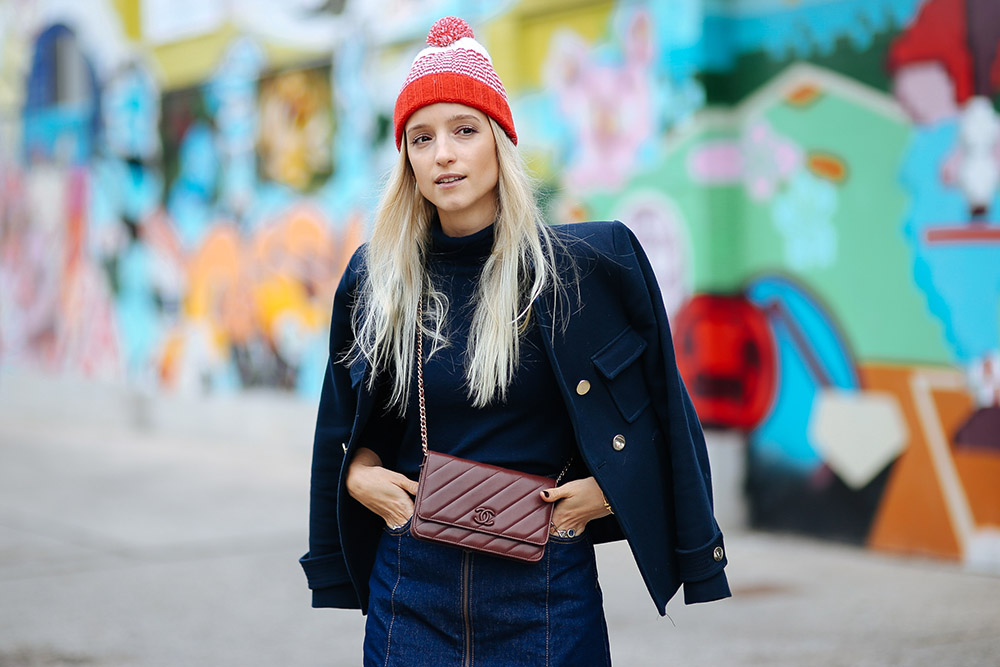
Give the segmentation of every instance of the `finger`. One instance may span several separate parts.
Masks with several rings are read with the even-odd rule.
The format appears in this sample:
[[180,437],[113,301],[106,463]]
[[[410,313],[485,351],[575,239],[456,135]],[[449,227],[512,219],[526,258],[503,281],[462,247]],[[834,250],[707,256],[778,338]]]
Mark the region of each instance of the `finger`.
[[578,517],[576,517],[570,512],[565,511],[562,504],[556,504],[552,517],[552,522],[559,528],[565,529],[571,524],[577,523]]
[[554,534],[563,537],[573,537],[581,535],[586,528],[588,522],[573,521],[565,520],[559,521],[553,520],[550,526],[550,534]]
[[540,492],[542,499],[547,502],[554,502],[562,498],[566,497],[565,487],[554,487],[552,488],[546,489]]
[[417,495],[418,486],[418,482],[405,477],[406,476],[401,476],[397,483],[399,486],[413,496]]

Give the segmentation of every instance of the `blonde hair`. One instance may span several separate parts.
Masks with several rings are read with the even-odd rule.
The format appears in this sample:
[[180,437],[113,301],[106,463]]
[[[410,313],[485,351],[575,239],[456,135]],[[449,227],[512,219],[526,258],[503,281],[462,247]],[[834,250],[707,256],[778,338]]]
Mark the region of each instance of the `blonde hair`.
[[[352,361],[362,356],[370,365],[368,387],[373,390],[378,374],[387,372],[392,384],[389,405],[398,407],[401,415],[407,403],[414,362],[418,301],[423,293],[421,331],[432,343],[429,356],[449,343],[443,329],[449,306],[447,297],[433,286],[425,268],[435,207],[419,193],[403,141],[398,161],[391,170],[376,211],[372,236],[366,248],[365,263],[352,313],[354,340],[343,361]],[[497,399],[504,401],[518,365],[521,333],[527,328],[533,303],[548,289],[557,300],[565,289],[556,269],[554,247],[560,242],[543,221],[533,193],[532,182],[512,141],[493,119],[488,117],[495,141],[498,166],[497,209],[493,249],[482,270],[467,347],[466,382],[473,407],[482,407]]]

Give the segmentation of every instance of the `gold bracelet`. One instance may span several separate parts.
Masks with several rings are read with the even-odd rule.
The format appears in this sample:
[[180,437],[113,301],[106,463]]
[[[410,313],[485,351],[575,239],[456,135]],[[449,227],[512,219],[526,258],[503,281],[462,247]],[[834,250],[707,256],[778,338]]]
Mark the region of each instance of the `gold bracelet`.
[[602,493],[603,503],[605,508],[609,513],[613,515],[615,513],[614,512],[609,503],[607,500],[606,496]]

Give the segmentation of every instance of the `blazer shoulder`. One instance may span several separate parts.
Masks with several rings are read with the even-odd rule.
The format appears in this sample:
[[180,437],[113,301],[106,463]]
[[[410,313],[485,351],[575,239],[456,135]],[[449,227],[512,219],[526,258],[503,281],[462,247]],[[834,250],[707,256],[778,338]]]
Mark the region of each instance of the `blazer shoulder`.
[[569,255],[576,260],[604,260],[630,254],[633,248],[630,242],[631,231],[621,221],[594,221],[562,224],[553,226],[553,231],[562,242],[562,246]]
[[361,276],[366,269],[366,260],[368,243],[366,242],[359,245],[350,258],[344,270],[341,280],[342,284],[353,288],[358,283]]
[[615,234],[622,232],[619,228],[625,229],[625,225],[618,220],[611,221],[591,221],[553,225],[551,229],[565,241],[584,241],[593,246],[603,249],[613,249],[614,245],[613,241]]
[[352,302],[361,281],[362,276],[366,269],[366,258],[367,244],[362,244],[354,252],[344,268],[335,290],[332,306],[332,320],[335,324],[339,319],[349,318]]

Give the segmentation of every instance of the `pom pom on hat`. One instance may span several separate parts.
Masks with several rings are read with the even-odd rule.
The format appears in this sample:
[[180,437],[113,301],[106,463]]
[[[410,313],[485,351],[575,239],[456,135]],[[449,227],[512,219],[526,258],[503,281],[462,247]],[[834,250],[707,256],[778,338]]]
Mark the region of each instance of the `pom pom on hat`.
[[435,22],[427,36],[427,47],[417,54],[397,98],[393,114],[396,144],[399,149],[406,122],[413,113],[422,107],[441,102],[457,103],[476,108],[496,121],[516,145],[517,137],[505,90],[493,67],[488,51],[474,38],[474,34],[468,23],[458,17],[444,17]]
[[441,48],[450,46],[462,38],[467,38],[474,39],[474,33],[470,26],[463,19],[455,17],[444,17],[435,22],[428,34],[426,42],[428,45]]

